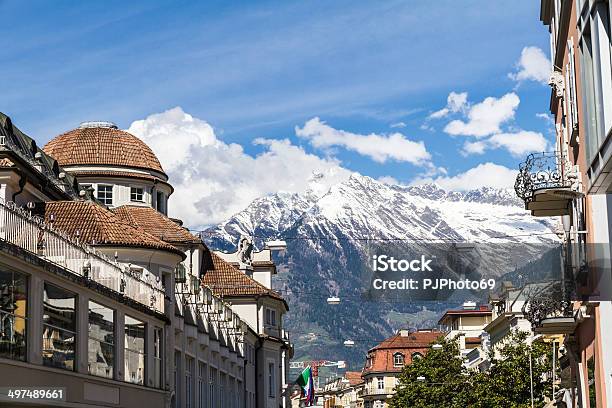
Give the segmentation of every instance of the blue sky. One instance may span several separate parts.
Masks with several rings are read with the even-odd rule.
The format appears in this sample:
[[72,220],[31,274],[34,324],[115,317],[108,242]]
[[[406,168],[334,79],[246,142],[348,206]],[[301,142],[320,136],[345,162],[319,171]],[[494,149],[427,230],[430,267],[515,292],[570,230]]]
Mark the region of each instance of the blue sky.
[[[488,97],[499,98],[514,91],[520,102],[495,133],[516,134],[519,130],[540,133],[552,141],[549,122],[535,115],[547,111],[551,89],[538,80],[513,80],[507,75],[522,69],[516,65],[525,46],[537,47],[548,53],[548,33],[539,20],[539,2],[445,1],[337,1],[161,2],[87,1],[28,2],[0,0],[2,51],[2,101],[0,108],[22,129],[42,143],[85,120],[110,120],[127,129],[133,122],[175,107],[211,125],[218,140],[241,145],[248,156],[266,153],[268,146],[252,142],[257,139],[287,139],[307,153],[338,161],[346,169],[377,177],[390,176],[405,184],[417,178],[453,177],[488,161],[514,170],[522,158],[491,140],[485,154],[465,154],[465,140],[483,142],[482,136],[451,135],[444,129],[451,120],[467,121],[469,109]],[[313,142],[315,135],[297,138],[295,128],[316,117],[333,129],[359,135],[375,134],[384,137],[399,131],[407,141],[422,142],[430,157],[427,164],[389,157],[382,161],[340,141],[317,147]],[[450,92],[468,92],[467,106],[441,119],[427,119],[430,114],[444,107]]]

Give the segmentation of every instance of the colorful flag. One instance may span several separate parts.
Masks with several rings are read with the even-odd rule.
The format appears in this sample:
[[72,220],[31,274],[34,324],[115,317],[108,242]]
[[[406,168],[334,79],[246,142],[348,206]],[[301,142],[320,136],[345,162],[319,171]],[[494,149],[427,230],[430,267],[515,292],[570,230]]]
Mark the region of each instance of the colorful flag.
[[302,394],[306,400],[306,406],[310,406],[314,405],[315,400],[314,395],[314,385],[311,367],[310,366],[304,369],[295,382],[302,388]]

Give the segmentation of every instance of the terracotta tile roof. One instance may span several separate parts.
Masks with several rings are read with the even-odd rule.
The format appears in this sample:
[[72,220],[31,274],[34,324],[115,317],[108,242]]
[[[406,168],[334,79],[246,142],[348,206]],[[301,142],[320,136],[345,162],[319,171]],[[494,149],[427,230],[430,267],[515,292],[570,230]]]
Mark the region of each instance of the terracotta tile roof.
[[394,355],[401,353],[404,357],[404,365],[411,364],[415,352],[424,355],[428,352],[431,344],[444,333],[434,330],[429,331],[417,331],[403,335],[399,333],[385,340],[378,345],[368,351],[368,360],[371,361],[371,365],[366,364],[363,371],[364,376],[370,373],[393,372],[400,372],[404,366],[396,366],[394,363]]
[[124,246],[149,248],[169,251],[179,254],[184,257],[184,253],[175,247],[140,229],[126,223],[108,209],[91,201],[57,201],[45,203],[45,221],[49,222],[52,213],[54,218],[53,227],[72,236],[77,236],[77,230],[80,239],[84,242],[98,246],[108,245],[113,246]]
[[0,159],[0,167],[12,167],[15,165],[13,161],[12,161],[8,158],[5,157]]
[[475,309],[455,309],[447,310],[444,314],[439,320],[440,324],[448,318],[448,317],[461,315],[462,316],[488,316],[492,315],[492,311],[490,307],[486,305],[482,305]]
[[131,178],[135,178],[154,181],[156,178],[148,174],[139,173],[124,171],[102,170],[71,170],[70,172],[77,177],[92,177],[99,176],[108,177]]
[[80,127],[57,136],[46,144],[43,149],[48,154],[55,158],[61,166],[78,165],[110,165],[149,169],[164,173],[162,166],[153,152],[142,140],[131,134],[113,127]]
[[363,382],[362,375],[361,371],[346,371],[344,375],[344,377],[348,380],[350,385],[352,386],[360,383]]
[[112,210],[121,220],[128,224],[145,231],[163,241],[170,243],[194,244],[201,243],[201,239],[191,233],[166,216],[152,208],[144,206],[124,205]]
[[206,254],[208,264],[206,272],[202,279],[203,284],[209,286],[215,295],[233,297],[265,295],[283,301],[288,310],[288,306],[282,296],[276,292],[266,287],[237,269],[209,249]]

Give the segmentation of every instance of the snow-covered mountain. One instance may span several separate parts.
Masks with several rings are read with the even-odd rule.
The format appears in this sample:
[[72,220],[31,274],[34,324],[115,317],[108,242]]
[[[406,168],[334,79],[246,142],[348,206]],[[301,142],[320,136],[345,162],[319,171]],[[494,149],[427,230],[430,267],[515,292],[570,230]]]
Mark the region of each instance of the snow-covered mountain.
[[[449,302],[440,302],[392,304],[362,299],[363,285],[361,274],[365,258],[372,245],[396,245],[408,242],[444,243],[455,242],[485,243],[481,266],[489,275],[500,276],[537,257],[542,245],[553,245],[558,241],[553,231],[556,226],[554,220],[533,218],[524,208],[512,191],[487,188],[464,192],[446,191],[434,184],[415,186],[391,185],[354,173],[350,178],[323,192],[314,185],[304,194],[279,193],[257,199],[246,208],[223,223],[208,230],[209,243],[213,248],[232,249],[240,235],[255,236],[257,245],[270,238],[284,238],[288,244],[287,252],[278,259],[277,287],[284,291],[291,308],[287,324],[296,336],[296,357],[311,356],[347,360],[357,364],[365,350],[400,326],[431,326],[436,324],[439,313],[449,307]],[[363,340],[355,350],[349,351],[337,345],[347,338]],[[337,294],[344,300],[331,310],[324,300],[329,296]],[[319,355],[322,344],[332,355]],[[518,249],[509,257],[507,252],[514,244]]]

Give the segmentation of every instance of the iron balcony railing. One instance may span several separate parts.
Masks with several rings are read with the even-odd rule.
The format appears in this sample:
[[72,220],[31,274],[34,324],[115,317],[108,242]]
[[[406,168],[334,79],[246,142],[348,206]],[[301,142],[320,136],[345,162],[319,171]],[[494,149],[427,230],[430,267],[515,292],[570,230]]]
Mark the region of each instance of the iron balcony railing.
[[526,290],[526,294],[527,300],[522,307],[522,311],[526,319],[532,324],[532,328],[536,330],[542,326],[542,322],[546,319],[558,317],[573,317],[574,313],[572,298],[575,292],[574,284],[571,280],[557,279],[539,285],[532,290]]
[[112,260],[95,249],[60,231],[54,229],[50,223],[46,223],[41,217],[32,215],[27,211],[12,202],[5,203],[0,199],[0,239],[4,240],[20,247],[79,276],[85,277],[117,292],[160,313],[164,313],[164,292],[161,282],[154,276],[147,272],[138,272],[131,270],[126,266]]
[[387,387],[379,388],[376,386],[364,386],[360,391],[360,396],[379,395],[390,395],[395,393],[395,391],[394,387]]
[[560,152],[531,153],[521,165],[515,183],[515,191],[518,197],[522,199],[526,204],[533,200],[534,192],[545,189],[558,188],[571,188],[576,181],[576,175],[566,157]]

